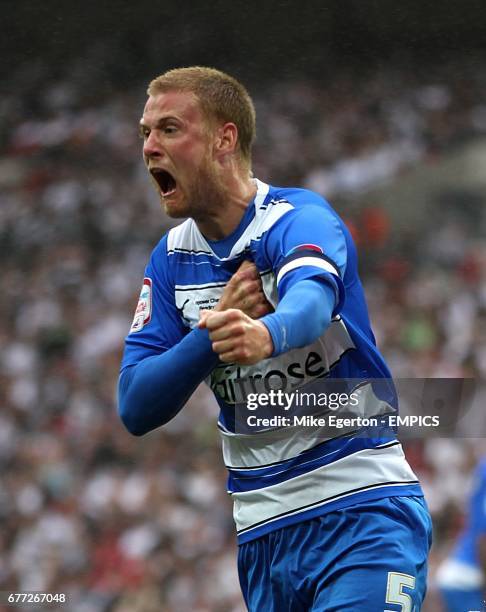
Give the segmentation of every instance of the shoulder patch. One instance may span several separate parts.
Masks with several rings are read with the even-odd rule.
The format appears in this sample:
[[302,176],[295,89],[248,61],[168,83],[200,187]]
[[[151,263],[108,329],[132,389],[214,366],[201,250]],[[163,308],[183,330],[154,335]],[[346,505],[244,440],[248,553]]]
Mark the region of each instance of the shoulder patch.
[[143,283],[138,303],[135,312],[134,318],[129,333],[137,332],[143,329],[144,326],[149,323],[151,318],[152,304],[152,280],[145,276]]
[[314,244],[309,243],[307,244],[302,244],[297,246],[293,248],[288,252],[286,256],[289,256],[294,254],[299,251],[314,251],[319,253],[322,254],[324,253],[323,249],[319,246]]

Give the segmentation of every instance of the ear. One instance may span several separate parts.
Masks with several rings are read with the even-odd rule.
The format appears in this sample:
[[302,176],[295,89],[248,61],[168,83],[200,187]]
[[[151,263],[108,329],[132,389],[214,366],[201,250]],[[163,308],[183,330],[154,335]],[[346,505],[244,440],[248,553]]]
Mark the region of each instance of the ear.
[[217,156],[223,156],[234,153],[236,150],[238,138],[238,129],[234,123],[228,122],[218,128],[215,144],[215,152]]

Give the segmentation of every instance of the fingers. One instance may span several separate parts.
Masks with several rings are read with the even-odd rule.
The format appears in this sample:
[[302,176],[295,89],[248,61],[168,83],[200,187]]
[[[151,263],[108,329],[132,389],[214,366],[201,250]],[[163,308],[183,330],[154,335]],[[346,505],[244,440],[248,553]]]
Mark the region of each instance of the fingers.
[[264,297],[262,291],[249,291],[242,294],[240,299],[242,308],[244,312],[248,313],[248,309],[252,308],[254,306],[258,303],[261,302]]
[[253,319],[258,318],[267,314],[272,311],[272,307],[267,301],[263,293],[261,292],[245,298],[243,305],[243,311],[249,316]]
[[200,321],[198,326],[202,329],[205,328],[211,332],[225,325],[238,321],[246,316],[241,310],[233,309],[229,309],[224,311],[207,311],[203,321]]
[[242,281],[241,278],[237,285],[236,284],[234,288],[233,296],[235,300],[243,301],[247,297],[253,294],[255,294],[261,291],[261,286],[258,280],[243,279]]
[[245,260],[240,266],[238,270],[232,278],[235,282],[234,288],[236,303],[236,307],[241,309],[246,314],[255,320],[274,311],[273,307],[268,301],[264,293],[260,275],[256,265],[252,262]]
[[211,312],[210,310],[200,310],[199,313],[200,318],[198,324],[198,328],[201,329],[205,329],[206,327],[206,322],[207,318]]
[[240,310],[233,309],[221,312],[209,311],[204,320],[204,324],[209,333],[209,337],[212,342],[212,347],[215,352],[219,354],[221,361],[230,362],[237,356],[241,356],[243,338],[247,329],[247,323],[248,317]]
[[234,290],[233,295],[234,307],[243,310],[246,314],[250,315],[251,309],[257,304],[266,300],[261,284],[260,280],[242,280]]
[[255,351],[251,349],[247,342],[244,341],[243,336],[238,337],[240,338],[233,338],[220,342],[213,343],[212,348],[218,354],[221,361],[227,363],[238,363],[241,365],[249,365],[258,361],[259,357],[255,355]]
[[270,334],[265,325],[252,319],[247,317],[242,326],[242,333],[221,341],[213,342],[213,350],[218,353],[221,361],[229,363],[236,363],[242,365],[251,365],[269,357],[273,351],[273,345]]
[[271,304],[270,304],[263,295],[263,300],[258,302],[251,310],[251,314],[248,315],[254,319],[258,319],[274,311],[274,309]]
[[200,329],[202,324],[208,331],[212,346],[213,351],[218,354],[221,360],[227,363],[231,362],[238,346],[239,339],[245,334],[245,328],[244,313],[239,310],[232,309],[221,312],[210,311],[206,311],[199,325]]
[[259,273],[257,267],[252,261],[244,260],[240,266],[234,276],[236,275],[240,275],[247,278],[259,279]]
[[209,330],[210,339],[214,342],[225,340],[232,337],[236,337],[244,333],[245,325],[244,321],[238,321],[227,323],[215,329]]
[[260,276],[257,267],[252,262],[244,261],[238,269],[233,275],[230,280],[231,284],[236,287],[246,282],[251,281],[256,281],[258,285],[262,285],[261,284]]
[[245,310],[243,304],[243,299],[250,294],[258,292],[261,288],[261,283],[258,271],[255,265],[248,261],[244,261],[233,275],[228,282],[218,303],[214,310],[219,311],[224,311],[231,308]]
[[[226,286],[220,299],[213,312],[225,312],[231,309],[236,309],[241,311],[253,319],[257,319],[273,311],[272,307],[268,302],[264,294],[260,275],[256,266],[253,262],[245,260],[231,278]],[[205,328],[205,319],[202,319],[200,327]],[[216,319],[213,324],[218,324]]]
[[232,337],[227,339],[212,343],[212,350],[222,356],[227,355],[232,352],[235,348],[235,341],[234,337]]
[[273,348],[269,331],[263,323],[254,320],[242,311],[237,309],[229,309],[224,311],[201,311],[201,319],[198,327],[208,329],[213,351],[218,354],[221,361],[228,363],[238,363],[242,365],[254,364],[272,354]]

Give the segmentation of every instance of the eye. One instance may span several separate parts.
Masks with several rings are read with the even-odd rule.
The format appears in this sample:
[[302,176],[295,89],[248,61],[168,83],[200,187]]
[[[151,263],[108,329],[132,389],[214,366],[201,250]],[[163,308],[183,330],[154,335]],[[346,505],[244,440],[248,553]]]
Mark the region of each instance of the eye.
[[142,139],[146,140],[148,137],[150,133],[150,130],[147,128],[141,128],[139,131],[139,137]]
[[164,134],[170,135],[175,133],[177,131],[177,127],[173,125],[166,125],[163,130]]

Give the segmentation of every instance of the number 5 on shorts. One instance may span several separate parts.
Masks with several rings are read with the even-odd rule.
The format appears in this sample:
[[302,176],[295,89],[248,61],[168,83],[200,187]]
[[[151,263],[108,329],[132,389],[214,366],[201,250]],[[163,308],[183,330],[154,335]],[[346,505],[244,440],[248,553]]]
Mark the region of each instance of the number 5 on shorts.
[[[403,587],[407,587],[411,589],[415,588],[415,577],[410,575],[397,572],[389,572],[388,576],[386,598],[386,603],[401,605],[401,612],[412,612],[412,600],[410,595],[403,592]],[[386,610],[383,612],[392,612]]]

